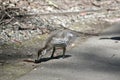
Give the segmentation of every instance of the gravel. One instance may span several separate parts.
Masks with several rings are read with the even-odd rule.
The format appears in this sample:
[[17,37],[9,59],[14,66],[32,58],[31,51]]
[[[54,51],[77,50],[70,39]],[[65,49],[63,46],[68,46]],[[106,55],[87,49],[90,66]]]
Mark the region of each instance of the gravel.
[[[81,31],[88,31],[88,29],[84,30],[79,29],[80,26],[77,27],[79,28],[74,27],[70,27],[72,26],[76,23],[80,22],[79,23],[84,29],[84,26],[90,27],[89,31],[90,30],[92,30],[90,25],[94,24],[105,23],[104,19],[115,18],[116,18],[120,17],[120,11],[118,10],[112,11],[108,11],[104,10],[109,7],[105,7],[105,2],[107,6],[108,5],[111,5],[107,3],[106,3],[107,1],[93,1],[99,4],[101,3],[102,5],[100,8],[92,5],[86,5],[88,6],[83,5],[81,1],[82,0],[74,1],[71,2],[67,1],[61,0],[61,3],[59,0],[55,1],[53,0],[45,2],[43,1],[38,2],[37,0],[36,1],[32,0],[28,2],[26,1],[20,1],[18,0],[17,2],[21,3],[16,5],[20,7],[23,6],[23,8],[27,9],[28,13],[30,11],[35,14],[40,13],[40,14],[49,13],[58,13],[56,16],[55,14],[49,15],[42,15],[29,17],[25,18],[17,19],[17,21],[14,21],[9,24],[5,25],[0,25],[0,40],[1,44],[0,45],[2,45],[7,42],[8,43],[15,42],[14,40],[22,42],[22,41],[30,39],[38,35],[40,35],[51,31],[56,29],[62,25],[64,27],[66,27],[70,29]],[[102,11],[94,12],[93,11],[89,12],[75,13],[85,10],[98,10],[101,9],[105,9]],[[114,9],[119,9],[120,7],[114,5],[119,5],[119,3],[115,2],[110,6],[115,6],[111,8]],[[61,9],[59,9],[53,8],[57,6]],[[69,5],[64,7],[61,5],[64,5],[66,4]],[[59,13],[67,13],[65,14],[59,15]],[[44,4],[49,6],[40,6]],[[26,6],[28,6],[28,3],[30,3],[29,7]],[[38,6],[36,4],[42,4]],[[85,3],[90,3],[85,1]],[[71,14],[68,12],[72,12]],[[108,1],[108,2],[110,3],[110,1]],[[81,4],[79,4],[80,2]],[[26,3],[27,5],[25,5]],[[79,5],[81,6],[78,6]]]

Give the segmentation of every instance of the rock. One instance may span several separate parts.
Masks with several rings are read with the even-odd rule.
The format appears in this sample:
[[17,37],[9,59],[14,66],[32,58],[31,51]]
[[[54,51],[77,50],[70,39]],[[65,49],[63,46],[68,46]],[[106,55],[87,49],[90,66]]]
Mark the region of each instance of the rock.
[[21,0],[8,0],[12,3],[16,3]]
[[9,3],[9,7],[15,7],[15,4],[11,3],[10,5]]

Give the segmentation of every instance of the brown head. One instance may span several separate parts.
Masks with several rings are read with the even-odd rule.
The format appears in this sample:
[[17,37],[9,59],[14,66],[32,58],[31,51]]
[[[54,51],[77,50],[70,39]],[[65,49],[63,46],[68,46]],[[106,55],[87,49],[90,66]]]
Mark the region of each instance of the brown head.
[[37,55],[37,59],[39,59],[39,56],[43,54],[42,53],[43,49],[39,49]]
[[38,60],[40,55],[40,59],[46,52],[45,46],[44,48],[39,49],[37,54],[37,58]]

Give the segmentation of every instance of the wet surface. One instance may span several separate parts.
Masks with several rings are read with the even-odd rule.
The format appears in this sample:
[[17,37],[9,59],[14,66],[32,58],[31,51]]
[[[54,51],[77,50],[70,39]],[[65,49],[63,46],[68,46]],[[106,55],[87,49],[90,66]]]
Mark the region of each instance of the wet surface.
[[[88,39],[80,44],[77,45],[77,47],[75,47],[68,51],[67,52],[66,54],[70,54],[72,56],[64,59],[60,58],[61,59],[55,59],[47,61],[48,62],[39,63],[40,65],[29,73],[16,80],[44,80],[42,79],[49,80],[81,80],[79,79],[86,80],[119,80],[120,78],[119,73],[120,75],[120,53],[119,55],[120,49],[120,43],[115,43],[115,40],[110,40],[108,39],[104,40],[102,39],[100,40],[101,37],[112,37],[120,35],[118,34],[120,33],[116,34],[106,35],[109,31],[114,33],[116,31],[113,29],[109,28],[99,36],[95,36]],[[112,26],[115,28],[119,28],[119,25],[118,27]],[[79,42],[79,38],[76,42],[76,43]]]
[[[26,41],[23,43],[21,44],[23,45],[15,45],[15,44],[10,46],[9,44],[9,46],[5,45],[6,46],[1,47],[2,53],[1,51],[2,55],[1,53],[0,58],[1,56],[0,61],[1,72],[0,74],[1,78],[0,76],[1,80],[5,79],[3,80],[12,80],[16,79],[16,78],[21,76],[27,73],[33,69],[37,66],[40,65],[38,60],[38,64],[34,63],[35,62],[37,50],[40,48],[44,41],[44,39],[42,39],[46,37],[40,38],[39,40],[39,37],[36,38],[33,40]],[[75,39],[74,44],[73,42],[74,47],[70,46],[68,47],[67,51],[73,48],[78,46],[78,44],[80,44],[86,40],[86,39],[91,36],[87,36],[83,35],[79,34],[81,35],[80,39],[79,37]],[[47,56],[43,58],[40,62],[43,62],[41,63],[52,61],[61,59],[61,55],[59,54],[58,55],[57,57],[57,55],[52,59],[49,58],[50,54],[47,55]],[[72,57],[72,55],[66,55],[65,59]],[[97,30],[101,29],[102,30],[101,28],[97,29]],[[56,52],[58,53],[62,53],[60,52]]]

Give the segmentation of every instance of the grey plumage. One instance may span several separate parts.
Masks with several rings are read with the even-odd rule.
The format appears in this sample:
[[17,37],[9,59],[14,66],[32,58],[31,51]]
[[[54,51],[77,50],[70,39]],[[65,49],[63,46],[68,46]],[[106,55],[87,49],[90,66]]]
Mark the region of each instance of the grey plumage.
[[66,50],[67,45],[70,43],[71,37],[72,39],[74,35],[69,31],[67,30],[58,30],[56,31],[51,33],[49,37],[47,38],[44,46],[42,47],[44,48],[39,49],[38,52],[38,56],[37,60],[40,60],[49,50],[53,49],[53,51],[51,57],[51,59],[54,55],[56,48],[58,47],[63,49],[63,58],[64,58]]

